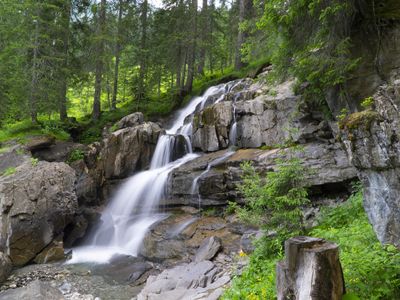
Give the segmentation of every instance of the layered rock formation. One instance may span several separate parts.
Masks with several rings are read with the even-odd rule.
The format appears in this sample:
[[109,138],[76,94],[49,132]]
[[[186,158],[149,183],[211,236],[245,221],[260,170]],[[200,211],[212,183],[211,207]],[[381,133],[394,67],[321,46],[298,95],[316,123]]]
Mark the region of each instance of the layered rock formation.
[[356,167],[364,186],[364,207],[373,226],[379,240],[385,244],[389,243],[400,247],[400,139],[400,114],[399,110],[400,100],[400,80],[393,79],[390,83],[380,86],[373,96],[374,102],[374,107],[361,112],[353,113],[342,121],[342,138],[352,164]]

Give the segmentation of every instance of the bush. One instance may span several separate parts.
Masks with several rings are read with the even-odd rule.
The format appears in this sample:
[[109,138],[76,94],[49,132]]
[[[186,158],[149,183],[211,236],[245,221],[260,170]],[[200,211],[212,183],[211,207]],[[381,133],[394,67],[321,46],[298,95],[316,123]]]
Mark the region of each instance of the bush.
[[84,151],[83,151],[79,149],[75,149],[71,151],[67,160],[67,164],[68,162],[69,164],[76,161],[83,159],[85,154]]
[[309,203],[307,189],[302,187],[305,171],[298,158],[294,158],[286,161],[277,160],[277,171],[267,173],[265,180],[258,175],[250,163],[243,163],[241,166],[244,172],[242,178],[242,183],[238,185],[238,189],[244,196],[246,200],[245,206],[236,208],[240,219],[244,221],[260,227],[264,230],[276,232],[275,243],[267,243],[266,248],[271,247],[270,251],[272,254],[283,241],[291,236],[304,233],[303,218],[301,207]]

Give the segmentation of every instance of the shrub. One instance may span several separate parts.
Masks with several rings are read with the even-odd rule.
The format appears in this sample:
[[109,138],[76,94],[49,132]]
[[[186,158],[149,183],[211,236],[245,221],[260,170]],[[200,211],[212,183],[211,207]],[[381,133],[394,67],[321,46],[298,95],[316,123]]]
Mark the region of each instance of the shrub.
[[266,253],[270,252],[274,253],[281,243],[290,236],[304,233],[303,218],[301,207],[309,203],[307,189],[302,186],[305,174],[305,170],[297,158],[293,158],[286,161],[282,160],[277,160],[277,171],[267,173],[266,179],[260,177],[250,163],[243,163],[241,166],[244,172],[242,178],[242,183],[238,185],[238,189],[244,196],[246,200],[246,204],[242,207],[237,207],[237,212],[240,219],[247,222],[261,227],[263,230],[276,232],[276,237],[274,243],[266,241]]
[[83,159],[84,157],[85,152],[80,149],[75,149],[71,151],[68,158],[67,163],[70,163]]

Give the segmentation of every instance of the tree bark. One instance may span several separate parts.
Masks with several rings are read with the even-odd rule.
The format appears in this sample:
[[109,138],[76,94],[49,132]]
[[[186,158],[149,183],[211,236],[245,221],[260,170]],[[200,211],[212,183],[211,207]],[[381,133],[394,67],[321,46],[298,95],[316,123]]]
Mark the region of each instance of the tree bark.
[[[246,66],[246,63],[242,61],[244,60],[243,59],[241,51],[243,45],[248,37],[249,34],[248,34],[247,30],[243,30],[239,29],[238,32],[237,42],[235,52],[235,70],[239,70],[245,66]],[[253,0],[238,0],[239,2],[239,26],[245,21],[250,19],[252,15],[253,7]]]
[[114,110],[116,109],[117,98],[118,90],[119,68],[120,59],[121,43],[121,24],[123,9],[123,0],[119,0],[119,8],[118,15],[117,28],[117,32],[115,48],[115,58],[114,75],[113,92],[111,109]]
[[208,0],[203,0],[202,3],[201,20],[200,18],[201,24],[201,39],[200,37],[201,43],[200,47],[199,56],[198,73],[202,75],[204,75],[205,62],[206,58],[206,52],[207,46],[209,39],[209,23],[208,4]]
[[185,94],[191,93],[192,89],[195,70],[195,61],[197,30],[197,8],[198,4],[197,0],[192,0],[191,5],[191,22],[192,36],[190,42],[190,44],[188,54],[188,64],[187,77],[184,90]]
[[139,103],[144,97],[144,85],[146,70],[146,61],[147,55],[146,51],[147,41],[147,27],[148,1],[144,0],[142,4],[141,21],[141,32],[140,53],[141,53],[140,57],[139,76],[137,93],[136,98],[138,102]]
[[30,91],[29,104],[31,120],[33,123],[37,123],[37,98],[38,94],[39,74],[39,47],[39,20],[35,20],[35,24],[33,42],[33,50],[32,67],[32,71]]
[[71,0],[65,1],[62,13],[63,41],[63,60],[61,73],[60,88],[60,107],[59,105],[60,120],[64,121],[68,118],[67,111],[67,76],[68,60],[69,42],[70,32],[69,25],[70,27],[71,7]]
[[92,118],[95,120],[99,119],[101,112],[101,94],[102,88],[103,66],[104,44],[105,25],[106,19],[106,7],[107,3],[106,0],[101,0],[99,17],[97,29],[97,34],[98,42],[96,54],[96,59],[95,82],[95,87],[93,107]]
[[339,259],[339,250],[337,245],[318,238],[300,236],[289,239],[285,243],[285,260],[278,263],[276,271],[277,273],[277,296],[278,300],[341,300],[345,290],[344,280],[341,265]]

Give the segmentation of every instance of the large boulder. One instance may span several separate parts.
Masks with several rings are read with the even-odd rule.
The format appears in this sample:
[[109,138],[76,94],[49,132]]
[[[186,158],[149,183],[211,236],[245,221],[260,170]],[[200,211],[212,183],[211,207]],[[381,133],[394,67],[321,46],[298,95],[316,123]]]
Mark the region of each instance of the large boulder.
[[62,233],[64,229],[72,220],[78,205],[75,193],[75,171],[64,163],[52,163],[44,162],[34,163],[28,162],[18,167],[13,175],[0,176],[0,249],[8,253],[14,265],[23,265],[29,262],[58,236]]
[[357,169],[364,186],[364,207],[376,233],[379,240],[385,244],[390,243],[400,247],[400,131],[400,114],[398,108],[400,104],[400,78],[388,84],[381,86],[373,96],[375,108],[351,114],[341,122],[341,136],[351,162]]
[[151,122],[147,122],[134,127],[125,128],[112,133],[108,138],[104,140],[104,146],[101,150],[98,157],[99,167],[104,173],[104,179],[118,179],[125,178],[131,175],[136,171],[146,169],[149,165],[159,136],[163,131],[159,125]]
[[143,123],[144,123],[144,117],[143,113],[139,112],[135,112],[122,118],[121,120],[116,123],[116,127],[119,129],[127,128],[130,127],[134,127]]

